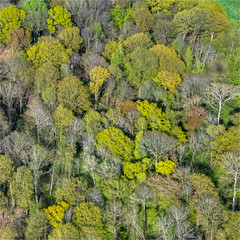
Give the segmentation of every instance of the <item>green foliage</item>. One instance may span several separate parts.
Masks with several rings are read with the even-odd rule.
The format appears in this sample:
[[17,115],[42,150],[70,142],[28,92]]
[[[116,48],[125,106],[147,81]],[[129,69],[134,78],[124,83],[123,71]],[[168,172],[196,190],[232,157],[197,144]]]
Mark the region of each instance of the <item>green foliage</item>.
[[102,239],[102,233],[103,227],[101,211],[99,207],[90,202],[81,202],[78,207],[77,206],[74,210],[73,217],[73,221],[80,229],[81,233],[85,240],[86,239]]
[[112,55],[112,59],[111,60],[112,65],[117,65],[115,66],[119,67],[120,70],[123,70],[124,66],[124,59],[125,61],[124,57],[125,59],[124,49],[122,44],[119,44],[118,48],[116,50]]
[[61,183],[61,184],[58,185],[54,194],[55,197],[57,202],[59,202],[63,201],[68,203],[71,205],[76,205],[81,201],[83,201],[85,197],[82,194],[80,190],[79,192],[79,186],[82,185],[82,182],[76,178],[70,178],[72,179],[64,178]]
[[0,44],[5,43],[6,41],[7,34],[15,28],[15,27],[20,26],[21,26],[22,22],[25,17],[26,14],[24,10],[18,9],[17,7],[13,6],[3,8],[0,12]]
[[64,224],[60,224],[54,229],[53,230],[48,237],[49,240],[64,239],[72,240],[76,240],[79,239],[79,232],[75,226],[74,227],[71,223],[68,223]]
[[119,5],[116,5],[110,12],[110,18],[113,23],[114,27],[118,29],[121,29],[124,23],[128,21],[131,22],[132,18],[132,9],[130,8],[124,8]]
[[72,122],[74,117],[72,111],[68,109],[64,107],[64,106],[60,104],[56,109],[53,114],[53,115],[55,122],[56,126],[61,129],[62,129],[69,126]]
[[186,70],[188,73],[191,72],[192,68],[193,60],[193,55],[192,51],[190,47],[189,46],[186,50],[186,51],[183,57],[186,65]]
[[9,228],[11,227],[7,227],[5,228],[1,228],[0,231],[0,239],[4,239],[2,240],[6,239],[11,240],[15,240],[15,234],[13,230],[14,229]]
[[152,12],[154,13],[158,12],[171,13],[171,11],[176,0],[146,0],[146,1],[151,9]]
[[137,101],[137,108],[145,118],[146,119],[148,123],[148,127],[152,129],[153,130],[157,130],[170,133],[171,123],[166,119],[165,114],[162,110],[161,108],[158,108],[156,103],[150,103],[149,105],[148,101],[144,100],[146,101]]
[[195,196],[201,197],[199,196],[206,194],[211,194],[216,197],[218,197],[218,192],[217,192],[214,184],[209,177],[204,174],[198,174],[196,173],[190,176],[192,177],[189,178],[189,182],[194,188],[195,192]]
[[240,223],[239,214],[238,212],[228,212],[228,218],[227,222],[223,224],[221,229],[219,229],[216,238],[218,240],[223,240],[228,239],[235,240],[239,240],[239,227]]
[[6,181],[10,180],[12,175],[14,171],[14,169],[12,161],[9,155],[1,155],[0,158],[0,182],[3,183]]
[[183,62],[174,50],[170,48],[163,45],[157,44],[150,49],[156,56],[158,58],[160,70],[165,71],[163,70],[168,70],[166,71],[176,73],[182,76],[184,74],[185,70],[185,65]]
[[239,1],[237,0],[230,0],[232,1],[224,0],[215,0],[220,4],[221,4],[223,8],[227,13],[228,19],[230,20],[232,19],[239,20]]
[[88,111],[90,108],[91,104],[89,100],[89,93],[87,88],[83,86],[83,83],[75,76],[70,76],[72,77],[67,77],[58,83],[58,97],[59,103],[64,105],[64,106],[77,113],[80,114],[84,111]]
[[49,29],[51,33],[54,33],[56,31],[56,27],[61,27],[68,28],[72,27],[71,15],[72,14],[68,13],[67,9],[66,9],[61,6],[57,6],[52,9],[51,8],[48,12],[50,16],[50,17],[48,20],[47,18],[48,28]]
[[131,160],[133,156],[132,157],[134,147],[134,143],[126,136],[124,134],[121,130],[113,127],[109,127],[108,129],[105,129],[96,136],[97,144],[96,146],[98,147],[102,145],[107,147],[112,153],[124,159],[125,160]]
[[112,57],[112,56],[118,48],[120,44],[120,43],[117,42],[112,39],[112,40],[110,39],[108,43],[107,43],[105,47],[105,51],[103,52],[102,53],[103,56],[109,61],[111,61]]
[[166,70],[162,70],[164,71],[160,71],[154,79],[153,77],[153,81],[156,82],[157,85],[162,86],[170,93],[174,92],[176,88],[180,85],[181,81],[179,74],[175,73],[169,72]]
[[136,177],[139,182],[141,183],[146,181],[146,172],[148,168],[150,161],[150,159],[146,158],[145,158],[140,162],[133,163],[129,162],[123,162],[123,170],[126,177],[130,179],[134,179]]
[[175,168],[176,168],[176,164],[173,162],[167,159],[164,161],[160,161],[157,163],[156,172],[161,174],[164,175],[168,175],[174,172]]
[[35,83],[37,92],[41,94],[42,99],[45,104],[50,105],[54,105],[57,99],[57,82],[60,78],[60,73],[57,67],[55,66],[51,63],[45,63],[43,64],[37,68],[35,76]]
[[14,173],[13,180],[13,194],[16,201],[16,204],[21,208],[26,209],[32,204],[33,194],[34,194],[33,177],[31,171],[26,166],[22,166],[18,168],[16,173]]
[[69,64],[70,60],[68,55],[63,46],[59,40],[52,37],[43,37],[39,40],[37,45],[30,48],[27,52],[28,59],[33,62],[36,67],[40,67],[41,66],[45,63],[50,64],[52,64],[57,67],[63,64]]
[[23,9],[28,12],[33,12],[38,11],[42,13],[43,14],[45,14],[47,11],[48,10],[47,5],[45,1],[46,0],[25,0],[23,4]]
[[88,111],[84,116],[85,125],[86,131],[88,134],[91,134],[95,136],[100,132],[103,130],[103,120],[100,114],[96,111],[92,110],[93,111]]
[[46,209],[44,209],[44,211],[46,214],[49,220],[51,225],[56,228],[60,225],[58,224],[62,224],[65,212],[68,209],[69,205],[69,204],[63,201],[59,202],[56,205],[50,206]]
[[61,31],[58,36],[58,37],[67,49],[70,55],[71,54],[74,52],[78,52],[80,49],[83,43],[83,40],[81,36],[80,37],[80,32],[79,28],[75,27],[70,27],[72,28],[66,28]]
[[140,85],[140,86],[146,81],[151,80],[157,75],[158,69],[158,61],[157,59],[152,52],[147,49],[138,47],[134,52],[133,52],[128,55],[126,61],[125,66],[127,74],[127,77],[129,81],[138,86]]
[[95,23],[92,27],[93,30],[95,34],[94,37],[94,39],[104,39],[105,37],[103,30],[102,25],[101,23]]
[[46,232],[47,226],[47,217],[45,213],[41,210],[35,207],[36,208],[31,208],[30,211],[28,219],[26,220],[27,222],[27,226],[25,232],[25,236],[27,240],[38,239],[42,237],[43,237],[45,230]]
[[144,32],[149,31],[153,26],[155,21],[154,14],[153,16],[147,8],[139,8],[133,12],[133,16],[134,20],[136,23],[140,31]]
[[240,140],[240,136],[239,132],[240,130],[238,126],[234,126],[225,131],[214,139],[211,144],[212,144],[212,148],[217,157],[221,157],[222,154],[226,152],[233,151],[238,151],[240,144],[239,146]]
[[147,49],[151,47],[152,47],[153,44],[151,40],[148,36],[147,34],[143,33],[138,33],[134,35],[133,35],[126,39],[123,43],[124,51],[126,54],[134,52],[137,48],[143,48]]

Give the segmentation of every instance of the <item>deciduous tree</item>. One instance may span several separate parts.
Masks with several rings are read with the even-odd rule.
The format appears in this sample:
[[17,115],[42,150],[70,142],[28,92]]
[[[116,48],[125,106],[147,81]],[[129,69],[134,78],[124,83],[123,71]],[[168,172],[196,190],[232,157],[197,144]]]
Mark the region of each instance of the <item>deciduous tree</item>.
[[83,40],[81,36],[80,37],[80,32],[79,28],[75,27],[70,27],[72,28],[66,28],[61,31],[58,36],[61,41],[67,49],[67,51],[71,54],[74,52],[78,52],[82,46],[83,44]]
[[101,146],[101,145],[105,146],[114,154],[126,160],[131,160],[132,158],[134,143],[126,136],[124,134],[121,130],[113,127],[109,127],[108,129],[105,129],[96,136],[97,143],[97,147]]
[[77,113],[80,114],[84,111],[86,111],[90,109],[91,103],[89,100],[90,96],[88,90],[79,79],[75,76],[70,76],[72,77],[67,77],[58,83],[58,91],[57,89],[59,103],[64,105],[64,106]]
[[72,14],[68,13],[67,9],[66,9],[61,6],[57,6],[52,9],[50,9],[48,13],[49,13],[50,17],[51,18],[47,19],[48,24],[48,28],[53,34],[56,30],[56,27],[61,27],[68,28],[72,27],[71,15]]
[[49,234],[48,239],[50,240],[63,239],[74,240],[79,239],[79,232],[75,226],[70,223],[65,223],[67,224],[60,224]]
[[153,26],[155,21],[155,17],[150,12],[147,8],[139,8],[134,11],[133,12],[133,18],[137,25],[140,31],[145,32],[150,31]]
[[83,202],[79,204],[79,206],[74,209],[73,220],[75,224],[79,227],[81,231],[81,235],[86,239],[102,239],[102,232],[103,228],[102,217],[100,208],[94,205],[93,203],[89,202]]
[[176,164],[173,162],[167,159],[164,161],[159,161],[157,164],[156,172],[157,172],[163,175],[168,175],[174,172],[175,168],[176,168]]
[[239,92],[237,88],[236,88],[232,85],[223,83],[215,82],[213,82],[208,90],[206,95],[208,104],[217,112],[217,123],[219,124],[220,122],[221,114],[223,106],[229,101],[234,99],[239,96]]
[[176,88],[180,85],[181,81],[179,74],[170,72],[166,70],[162,70],[164,71],[160,71],[154,79],[153,77],[153,81],[156,82],[157,85],[162,86],[170,93],[174,92]]
[[89,84],[89,86],[90,92],[94,94],[95,98],[95,110],[97,110],[97,104],[99,93],[105,81],[106,82],[110,77],[110,75],[109,70],[100,66],[97,66],[92,69],[91,70],[89,74],[90,74],[90,78],[91,80]]
[[4,44],[6,41],[7,34],[11,31],[17,26],[21,26],[22,22],[25,17],[26,14],[24,10],[19,9],[15,6],[4,7],[0,12],[0,35],[1,33],[0,42],[2,44]]
[[41,12],[42,14],[46,14],[48,9],[47,6],[47,4],[45,0],[25,0],[23,4],[23,9],[28,12],[32,12],[37,11]]
[[27,47],[30,44],[31,40],[31,35],[29,31],[27,30],[25,30],[19,26],[17,26],[11,31],[7,34],[7,47],[12,50],[13,53],[15,51],[13,50],[23,49]]
[[27,55],[30,61],[34,63],[36,67],[40,67],[41,66],[45,63],[52,64],[57,67],[58,67],[63,64],[68,64],[70,63],[70,59],[64,47],[58,39],[51,37],[43,37],[38,41],[37,45],[32,47],[28,50],[27,51]]
[[159,66],[162,71],[166,70],[170,72],[177,73],[181,76],[184,74],[185,69],[185,65],[183,62],[174,50],[168,47],[163,45],[157,44],[150,49],[157,57],[159,62]]
[[232,185],[233,183],[233,192],[232,209],[234,212],[235,208],[236,200],[236,196],[239,191],[238,187],[238,183],[240,178],[240,156],[239,152],[227,152],[222,156],[220,161],[219,163],[220,167],[222,167],[227,174],[228,175],[224,176],[221,177],[223,181],[231,182]]

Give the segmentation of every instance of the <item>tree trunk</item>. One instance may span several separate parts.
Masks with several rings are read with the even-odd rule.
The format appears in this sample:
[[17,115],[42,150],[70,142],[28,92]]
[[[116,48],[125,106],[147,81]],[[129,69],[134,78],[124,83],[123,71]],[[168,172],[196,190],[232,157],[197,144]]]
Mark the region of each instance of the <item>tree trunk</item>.
[[96,111],[98,106],[97,105],[97,93],[95,91],[95,109]]
[[217,118],[218,124],[219,126],[221,113],[222,106],[222,102],[220,99],[219,103],[218,116],[218,120]]
[[148,234],[147,225],[147,220],[146,205],[146,200],[144,200],[144,215],[145,219],[144,224],[144,235],[146,239]]
[[37,206],[38,204],[38,197],[37,194],[38,196],[37,186],[38,182],[36,176],[34,176],[34,185],[35,195],[35,199]]
[[235,201],[236,197],[237,189],[236,190],[237,186],[238,176],[237,177],[238,173],[237,173],[234,178],[234,189],[233,187],[234,192],[233,196],[232,211],[236,210],[235,209]]
[[9,181],[10,191],[11,196],[12,200],[12,207],[16,206],[15,205],[15,201],[14,200],[12,186],[11,181]]

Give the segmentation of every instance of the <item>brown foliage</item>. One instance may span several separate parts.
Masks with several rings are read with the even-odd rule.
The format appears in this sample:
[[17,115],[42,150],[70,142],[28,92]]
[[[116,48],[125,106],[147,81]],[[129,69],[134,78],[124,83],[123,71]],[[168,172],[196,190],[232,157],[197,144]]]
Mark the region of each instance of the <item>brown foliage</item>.
[[25,30],[19,26],[18,26],[12,30],[12,31],[8,33],[7,38],[7,45],[8,49],[11,49],[12,51],[19,48],[26,48],[29,44],[31,41],[31,33],[27,30]]
[[150,175],[147,181],[147,183],[151,188],[153,191],[154,197],[155,195],[154,199],[161,198],[165,198],[169,200],[170,201],[175,201],[175,203],[179,200],[177,196],[177,195],[181,190],[181,185],[179,182],[175,181],[169,177],[164,177],[158,174],[154,173]]
[[127,113],[136,109],[136,103],[135,103],[132,101],[128,100],[125,102],[120,103],[121,112],[124,114],[128,114]]
[[190,134],[192,133],[201,127],[204,123],[208,112],[203,107],[193,106],[189,109],[188,108],[187,115],[189,120],[188,121],[184,126],[186,130],[188,130]]

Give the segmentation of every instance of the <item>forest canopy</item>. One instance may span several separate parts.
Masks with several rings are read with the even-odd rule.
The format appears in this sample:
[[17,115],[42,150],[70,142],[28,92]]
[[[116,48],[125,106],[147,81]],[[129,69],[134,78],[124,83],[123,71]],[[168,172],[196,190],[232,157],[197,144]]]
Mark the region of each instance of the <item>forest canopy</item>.
[[240,240],[240,211],[240,40],[239,1],[212,0],[8,0],[0,1],[0,240],[46,240],[118,240],[171,240]]

